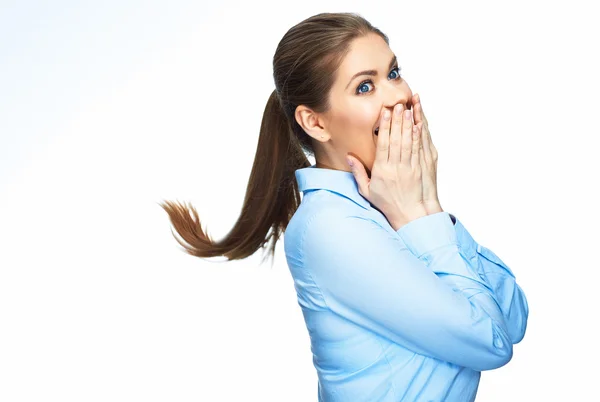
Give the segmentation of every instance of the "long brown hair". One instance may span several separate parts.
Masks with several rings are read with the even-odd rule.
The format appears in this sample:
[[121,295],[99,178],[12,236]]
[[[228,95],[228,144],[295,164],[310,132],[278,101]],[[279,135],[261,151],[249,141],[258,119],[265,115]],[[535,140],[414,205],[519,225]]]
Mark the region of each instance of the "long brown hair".
[[257,148],[240,216],[231,230],[222,240],[212,241],[203,230],[194,206],[168,201],[159,204],[168,214],[172,224],[184,243],[175,237],[187,253],[199,257],[226,256],[228,260],[243,259],[253,254],[271,240],[271,256],[275,255],[275,245],[301,202],[294,171],[311,165],[305,154],[314,156],[312,138],[307,135],[295,119],[295,110],[301,103],[319,114],[329,110],[329,93],[334,81],[336,72],[354,39],[370,33],[377,33],[389,44],[388,37],[357,13],[321,13],[308,18],[289,29],[278,45],[273,58],[273,75],[276,89],[271,94],[264,109]]

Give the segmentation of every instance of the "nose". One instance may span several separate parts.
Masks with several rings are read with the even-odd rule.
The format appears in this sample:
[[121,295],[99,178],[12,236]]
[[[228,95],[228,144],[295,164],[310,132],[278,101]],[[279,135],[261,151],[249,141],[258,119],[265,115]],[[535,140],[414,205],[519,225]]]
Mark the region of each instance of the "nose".
[[398,88],[398,86],[390,84],[386,89],[384,96],[384,107],[388,108],[391,111],[393,111],[394,106],[398,104],[402,104],[405,109],[412,109],[412,94],[409,88]]

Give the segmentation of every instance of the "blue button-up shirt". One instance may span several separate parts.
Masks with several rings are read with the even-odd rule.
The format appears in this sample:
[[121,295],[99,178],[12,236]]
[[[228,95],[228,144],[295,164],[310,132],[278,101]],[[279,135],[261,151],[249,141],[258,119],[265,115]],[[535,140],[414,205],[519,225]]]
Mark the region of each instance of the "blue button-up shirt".
[[352,172],[318,168],[314,165],[294,171],[303,198],[284,233],[285,254],[310,338],[314,364],[318,377],[318,398],[319,402],[400,401],[444,401],[469,402],[475,399],[481,371],[500,367],[511,361],[514,344],[523,339],[529,314],[527,300],[511,269],[491,250],[477,243],[454,215],[444,212],[423,216],[394,231],[382,213],[361,196]]

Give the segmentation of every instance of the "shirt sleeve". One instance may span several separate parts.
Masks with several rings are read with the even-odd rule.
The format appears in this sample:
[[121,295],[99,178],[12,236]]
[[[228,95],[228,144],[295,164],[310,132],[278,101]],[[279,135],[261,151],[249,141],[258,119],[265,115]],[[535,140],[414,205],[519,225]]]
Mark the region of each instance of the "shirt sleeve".
[[509,267],[491,250],[477,243],[463,225],[454,215],[449,214],[455,223],[459,250],[464,255],[465,259],[478,274],[492,289],[502,312],[512,344],[519,343],[523,339],[526,330],[529,311],[528,303],[524,292],[521,287],[517,284],[515,275]]
[[[302,242],[303,265],[310,273],[328,309],[353,322],[415,352],[479,371],[497,368],[509,362],[512,357],[512,346],[502,314],[491,290],[459,253],[455,229],[447,213],[432,214],[412,221],[395,232],[388,231],[374,220],[345,211],[326,208],[321,210],[308,221]],[[443,278],[454,277],[451,287]],[[408,240],[409,248],[402,244],[400,237]]]

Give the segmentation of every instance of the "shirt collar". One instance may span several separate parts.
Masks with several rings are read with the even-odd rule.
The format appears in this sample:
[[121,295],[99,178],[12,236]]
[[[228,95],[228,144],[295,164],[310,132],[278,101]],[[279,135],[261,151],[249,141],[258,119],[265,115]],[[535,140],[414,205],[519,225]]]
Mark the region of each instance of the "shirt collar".
[[316,164],[308,167],[297,169],[295,175],[298,185],[300,191],[305,192],[311,190],[323,189],[335,192],[349,198],[357,203],[367,209],[371,208],[370,204],[358,191],[358,187],[352,172],[323,168],[317,168]]

